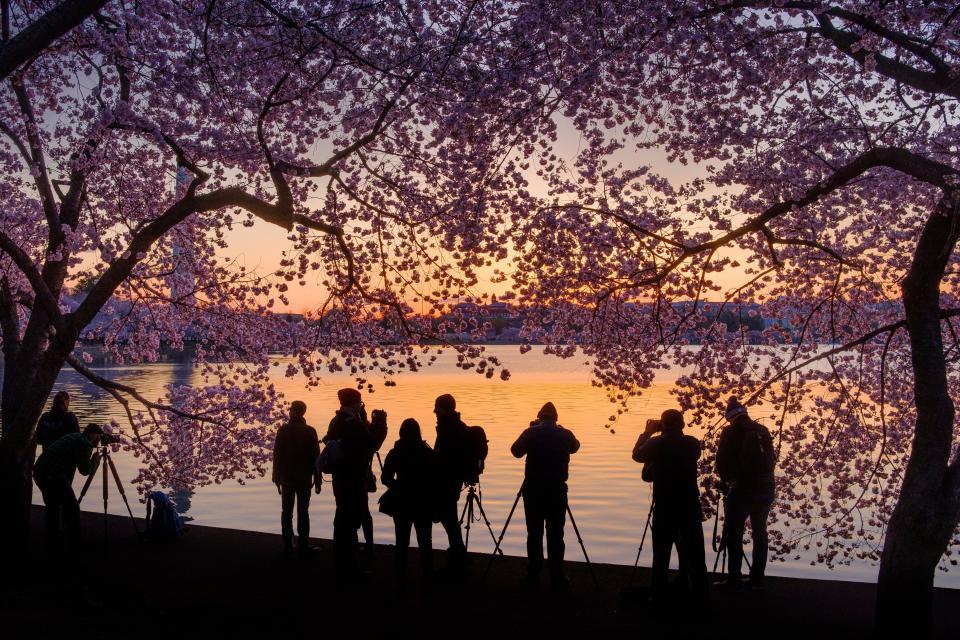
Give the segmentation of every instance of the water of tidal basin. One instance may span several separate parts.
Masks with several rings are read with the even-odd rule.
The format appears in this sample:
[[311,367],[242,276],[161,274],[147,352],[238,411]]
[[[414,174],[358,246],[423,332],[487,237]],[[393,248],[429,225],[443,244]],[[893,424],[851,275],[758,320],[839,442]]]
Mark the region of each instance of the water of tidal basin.
[[[501,358],[513,376],[506,382],[459,370],[449,350],[435,365],[415,374],[400,376],[397,387],[380,387],[365,399],[368,410],[381,407],[388,412],[390,431],[383,450],[384,456],[395,440],[400,422],[408,416],[418,420],[431,445],[434,438],[433,398],[442,393],[453,393],[466,424],[483,425],[490,441],[490,451],[481,485],[483,504],[498,536],[522,480],[523,462],[512,457],[509,447],[546,400],[555,403],[562,424],[575,432],[582,444],[570,465],[570,504],[592,561],[632,565],[650,504],[650,486],[640,480],[640,468],[629,455],[645,419],[671,407],[670,382],[678,372],[662,372],[644,397],[636,401],[612,434],[602,427],[613,408],[603,390],[590,385],[590,370],[581,357],[563,360],[535,351],[521,356],[516,346],[491,346],[488,352]],[[233,482],[199,488],[185,506],[196,524],[279,533],[280,499],[268,476],[240,485]],[[290,399],[308,403],[307,421],[323,434],[336,408],[336,389],[353,384],[348,375],[326,375],[320,388],[306,389],[302,378],[285,378],[281,366],[275,368],[275,384]],[[160,397],[166,384],[191,384],[198,376],[189,363],[160,363],[147,365],[97,368],[99,374],[139,388],[148,397]],[[81,424],[114,418],[123,426],[125,417],[113,399],[71,370],[62,373],[57,386],[68,390]],[[771,562],[769,574],[832,579],[875,581],[876,567],[862,562],[832,570],[810,564],[808,558]],[[311,501],[312,536],[331,538],[334,503],[329,482]],[[504,541],[506,553],[525,555],[525,532],[522,508],[518,508]],[[392,521],[377,511],[376,496],[370,496],[377,543],[393,543]],[[482,522],[473,523],[470,550],[492,552],[493,543]],[[139,462],[130,455],[118,454],[115,461],[133,499],[130,483]],[[937,585],[960,588],[960,571],[938,572]],[[583,559],[569,521],[567,527],[567,558]],[[84,508],[101,509],[99,476]],[[704,524],[708,563],[711,567],[715,556],[709,548],[712,520]],[[445,549],[447,540],[440,525],[434,527],[434,545]],[[649,534],[639,562],[648,567],[652,559]],[[112,513],[126,513],[117,495],[109,504]],[[135,515],[142,516],[143,505],[134,502]]]

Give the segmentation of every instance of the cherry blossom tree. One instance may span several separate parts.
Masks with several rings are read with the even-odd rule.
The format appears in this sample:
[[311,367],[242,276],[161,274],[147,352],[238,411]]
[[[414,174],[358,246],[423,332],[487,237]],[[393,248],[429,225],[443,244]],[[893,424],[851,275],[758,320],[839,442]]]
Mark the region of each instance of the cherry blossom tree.
[[[649,386],[657,369],[675,362],[690,372],[677,380],[677,399],[709,441],[716,442],[724,400],[734,393],[774,413],[780,477],[773,546],[781,557],[808,550],[828,566],[858,560],[880,560],[878,616],[906,615],[928,624],[935,568],[954,564],[960,518],[960,460],[953,402],[960,390],[956,244],[960,221],[957,108],[960,78],[957,8],[952,3],[904,2],[836,2],[555,3],[530,8],[538,33],[529,39],[553,50],[558,86],[564,86],[562,113],[583,139],[582,149],[570,163],[546,152],[539,161],[551,195],[517,229],[517,290],[551,308],[556,353],[568,356],[577,340],[595,357],[597,382],[608,387],[622,414],[628,400]],[[745,320],[751,313],[771,320],[761,334],[729,329],[716,320],[730,311]],[[686,181],[663,176],[665,164],[694,167]],[[713,506],[713,480],[708,478],[705,498]],[[712,456],[707,455],[702,470],[712,472]]]
[[[304,374],[311,385],[322,370],[348,370],[361,380],[372,369],[388,377],[429,363],[431,356],[417,346],[430,332],[430,321],[409,314],[413,301],[430,309],[477,281],[477,269],[505,256],[503,211],[513,210],[526,193],[516,148],[555,124],[540,116],[539,85],[524,80],[503,48],[503,32],[514,27],[501,3],[198,0],[185,2],[108,3],[51,46],[10,67],[0,95],[0,193],[0,323],[4,360],[0,454],[0,509],[10,516],[3,533],[19,544],[28,530],[34,426],[61,368],[68,365],[112,394],[127,409],[129,447],[149,461],[138,481],[145,486],[191,485],[263,474],[272,430],[282,417],[282,398],[269,383],[270,353],[287,354],[286,374]],[[191,342],[204,385],[170,387],[164,398],[152,398],[101,376],[87,366],[81,344],[100,342],[118,362],[149,361]],[[232,227],[270,225],[287,230],[289,243],[277,273],[262,273],[237,263],[223,250]],[[272,312],[292,287],[311,284],[325,295],[313,323],[292,323]],[[26,33],[35,5],[4,4],[5,23]],[[460,346],[463,366],[498,371],[499,362],[470,345]]]

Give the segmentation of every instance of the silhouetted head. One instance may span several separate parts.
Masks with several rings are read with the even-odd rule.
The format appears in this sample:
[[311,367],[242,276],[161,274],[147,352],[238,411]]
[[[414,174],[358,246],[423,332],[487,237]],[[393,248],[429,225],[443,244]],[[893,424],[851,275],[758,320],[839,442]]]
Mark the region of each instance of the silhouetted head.
[[445,394],[436,398],[434,412],[439,417],[452,415],[456,410],[456,400],[451,394]]
[[558,419],[558,412],[552,402],[546,402],[537,414],[538,419],[552,422],[556,422]]
[[305,403],[301,401],[293,401],[290,406],[290,419],[303,419],[307,410],[307,407]]
[[54,397],[52,405],[54,411],[63,412],[67,412],[70,404],[70,395],[65,391],[59,391]]
[[663,431],[678,431],[684,429],[684,420],[683,415],[679,410],[673,409],[667,409],[661,415],[661,423]]
[[414,418],[407,418],[401,423],[399,430],[399,438],[403,441],[421,441],[422,439],[421,431],[419,423]]
[[342,407],[355,408],[359,406],[362,402],[362,397],[359,391],[353,388],[344,388],[337,391],[338,399]]
[[741,404],[736,396],[731,396],[728,401],[726,409],[724,413],[725,418],[731,423],[735,422],[738,418],[747,416],[747,410],[745,406]]
[[92,442],[94,446],[98,445],[104,432],[102,427],[95,423],[89,423],[83,430],[84,435]]

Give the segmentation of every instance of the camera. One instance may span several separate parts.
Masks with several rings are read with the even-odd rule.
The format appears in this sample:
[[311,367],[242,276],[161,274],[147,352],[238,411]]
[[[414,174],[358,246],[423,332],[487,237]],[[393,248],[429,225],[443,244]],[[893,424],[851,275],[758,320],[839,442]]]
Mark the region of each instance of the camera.
[[387,414],[384,410],[378,409],[374,409],[371,413],[371,423],[378,424],[382,424],[386,423]]
[[646,431],[652,433],[659,433],[662,429],[662,421],[657,419],[648,419],[646,422]]
[[116,444],[120,444],[122,442],[122,438],[118,435],[111,433],[103,432],[100,437],[100,446],[108,446]]

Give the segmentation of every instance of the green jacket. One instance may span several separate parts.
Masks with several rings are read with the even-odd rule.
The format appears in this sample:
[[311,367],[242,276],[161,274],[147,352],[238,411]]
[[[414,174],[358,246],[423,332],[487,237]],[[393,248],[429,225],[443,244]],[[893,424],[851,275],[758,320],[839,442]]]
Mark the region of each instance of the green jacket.
[[79,433],[72,433],[61,437],[44,450],[37,460],[34,466],[35,475],[50,477],[59,476],[71,481],[75,471],[79,471],[83,475],[89,475],[95,467],[98,460],[94,453],[93,445],[86,435]]

